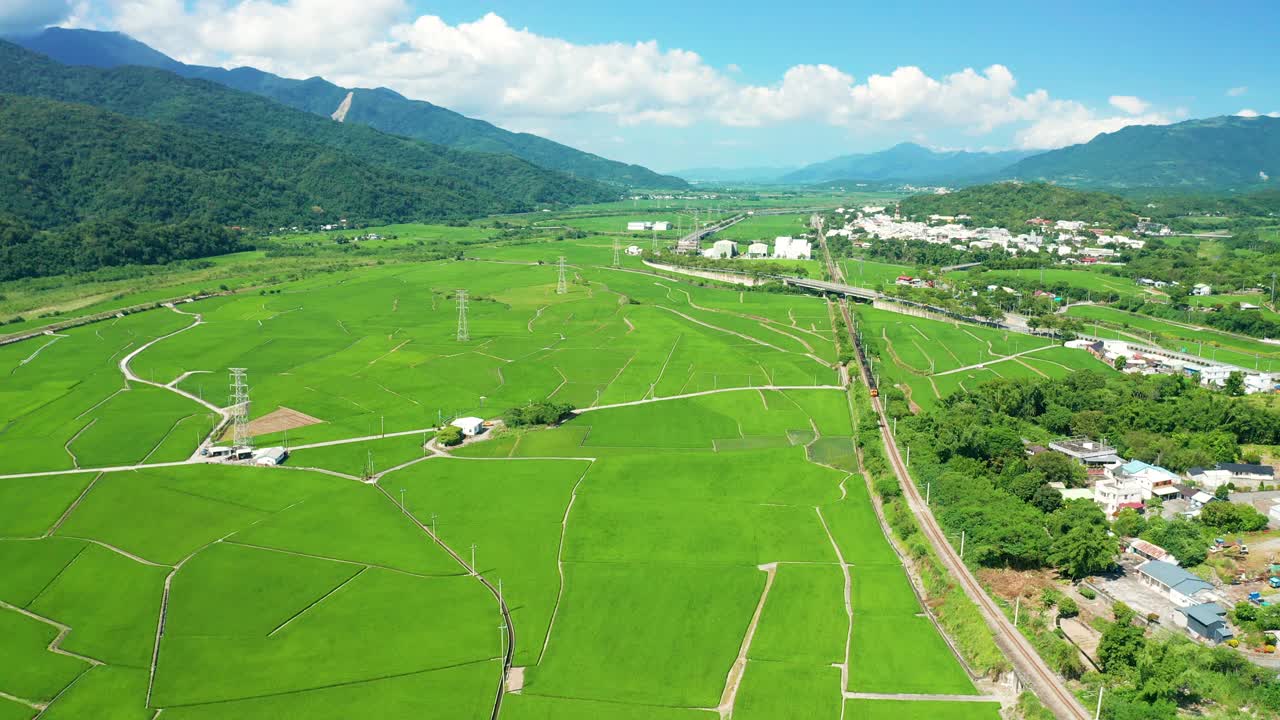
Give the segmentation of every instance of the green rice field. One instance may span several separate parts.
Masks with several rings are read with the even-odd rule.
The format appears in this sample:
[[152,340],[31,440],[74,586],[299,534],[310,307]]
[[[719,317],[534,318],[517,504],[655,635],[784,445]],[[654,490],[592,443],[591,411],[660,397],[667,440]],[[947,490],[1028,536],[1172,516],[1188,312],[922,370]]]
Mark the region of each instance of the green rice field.
[[[439,232],[466,246],[465,259],[377,264],[304,275],[265,287],[142,312],[0,347],[0,684],[0,718],[214,719],[483,718],[543,718],[694,718],[725,708],[742,718],[885,716],[887,701],[846,700],[846,693],[977,695],[973,680],[922,608],[896,552],[883,533],[855,454],[849,396],[839,381],[830,308],[823,298],[707,287],[650,272],[634,257],[613,268],[611,237],[487,243],[488,228],[387,227],[410,244]],[[946,386],[953,370],[1057,375],[1078,367],[1076,354],[1051,346],[1012,361],[1002,357],[1038,346],[1029,338],[861,308],[862,331],[893,348],[895,380]],[[256,446],[287,445],[291,453],[281,468],[208,460],[197,452],[228,412],[228,368],[249,373],[248,433]],[[439,426],[465,414],[496,421],[509,408],[544,400],[571,404],[578,412],[553,428],[494,428],[456,449],[436,444]],[[964,720],[991,717],[985,704],[923,701],[901,712]],[[772,237],[800,214],[749,220]],[[459,290],[466,289],[469,337],[458,339]],[[558,257],[566,258],[567,293],[556,292]]]

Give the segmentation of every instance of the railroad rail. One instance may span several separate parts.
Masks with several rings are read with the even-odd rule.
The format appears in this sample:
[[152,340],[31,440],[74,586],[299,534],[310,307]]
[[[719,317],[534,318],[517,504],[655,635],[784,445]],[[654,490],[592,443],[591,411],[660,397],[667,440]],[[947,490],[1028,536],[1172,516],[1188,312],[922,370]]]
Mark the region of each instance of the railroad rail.
[[[1064,720],[1091,720],[1091,715],[1038,654],[1028,641],[1007,618],[969,570],[949,542],[909,475],[890,430],[890,423],[879,398],[874,396],[870,400],[877,417],[885,449],[912,512],[926,538],[935,549],[950,575],[957,580],[968,597],[976,604],[992,632],[997,645],[1013,665],[1018,676],[1026,679],[1028,685],[1055,716]],[[866,355],[857,335],[846,297],[840,297],[838,304],[851,340],[856,347],[861,381],[873,390],[876,386]],[[840,277],[820,231],[818,232],[830,277]],[[815,218],[815,222],[820,230],[820,218]]]

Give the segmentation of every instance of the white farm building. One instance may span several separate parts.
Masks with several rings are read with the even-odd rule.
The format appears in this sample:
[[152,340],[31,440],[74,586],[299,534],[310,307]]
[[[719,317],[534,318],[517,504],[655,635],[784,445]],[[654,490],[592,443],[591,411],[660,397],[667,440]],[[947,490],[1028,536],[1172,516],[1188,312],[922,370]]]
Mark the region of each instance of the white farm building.
[[451,421],[450,425],[457,427],[461,430],[464,436],[475,436],[483,432],[484,428],[484,422],[481,418],[475,417],[462,417]]

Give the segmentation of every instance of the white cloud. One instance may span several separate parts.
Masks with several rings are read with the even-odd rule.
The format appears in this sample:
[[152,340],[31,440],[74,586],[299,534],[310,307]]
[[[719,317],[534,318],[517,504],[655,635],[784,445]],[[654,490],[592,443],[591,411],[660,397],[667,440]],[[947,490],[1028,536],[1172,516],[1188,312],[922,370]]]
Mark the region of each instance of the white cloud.
[[39,31],[46,27],[60,23],[71,15],[74,9],[71,0],[0,0],[0,33],[8,33],[19,34]]
[[1161,113],[1149,113],[1140,115],[1104,116],[1079,103],[1072,101],[1050,101],[1045,108],[1042,117],[1016,134],[1015,140],[1020,147],[1027,149],[1046,149],[1087,142],[1102,133],[1114,132],[1131,125],[1152,125],[1167,124],[1173,121],[1168,115]]
[[1226,95],[1232,97],[1238,97],[1246,94],[1248,90],[1247,86],[1239,86],[1230,88],[1226,91]]
[[1236,112],[1235,115],[1239,117],[1250,118],[1256,118],[1261,114],[1257,111],[1249,108],[1245,108]]
[[737,65],[714,69],[693,51],[663,48],[656,42],[578,44],[513,27],[493,12],[474,21],[452,24],[432,15],[414,16],[406,0],[108,0],[113,13],[112,25],[183,61],[226,66],[250,65],[289,77],[321,76],[343,86],[383,86],[472,115],[541,129],[572,116],[601,116],[621,126],[685,127],[703,122],[750,128],[793,122],[813,122],[860,131],[892,129],[898,136],[944,128],[980,135],[1002,126],[1031,124],[1017,138],[1026,147],[1057,147],[1126,125],[1169,121],[1137,96],[1113,96],[1109,101],[1125,115],[1103,116],[1076,102],[1054,99],[1044,89],[1020,93],[1012,70],[999,64],[932,77],[916,66],[904,66],[860,80],[830,64],[793,65],[775,84],[754,85],[739,82]]
[[1132,115],[1139,115],[1143,113],[1150,107],[1149,103],[1135,96],[1128,96],[1114,95],[1109,98],[1109,104],[1114,107],[1122,111]]

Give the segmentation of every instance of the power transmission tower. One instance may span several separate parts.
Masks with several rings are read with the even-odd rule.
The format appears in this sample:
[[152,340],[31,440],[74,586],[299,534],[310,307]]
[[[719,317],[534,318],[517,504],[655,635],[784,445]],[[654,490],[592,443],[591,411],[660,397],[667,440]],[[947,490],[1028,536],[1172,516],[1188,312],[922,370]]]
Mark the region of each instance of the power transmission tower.
[[565,257],[561,255],[558,259],[558,283],[556,293],[562,295],[567,293]]
[[620,253],[619,251],[620,247],[619,240],[615,237],[613,241],[613,252],[612,267],[620,267]]
[[468,342],[470,338],[467,314],[467,291],[460,288],[457,292],[458,320],[457,329],[457,342]]
[[249,416],[249,388],[246,381],[246,368],[230,368],[231,378],[230,382],[231,404],[231,411],[233,426],[233,448],[238,450],[242,448],[252,449],[252,438],[248,430]]

